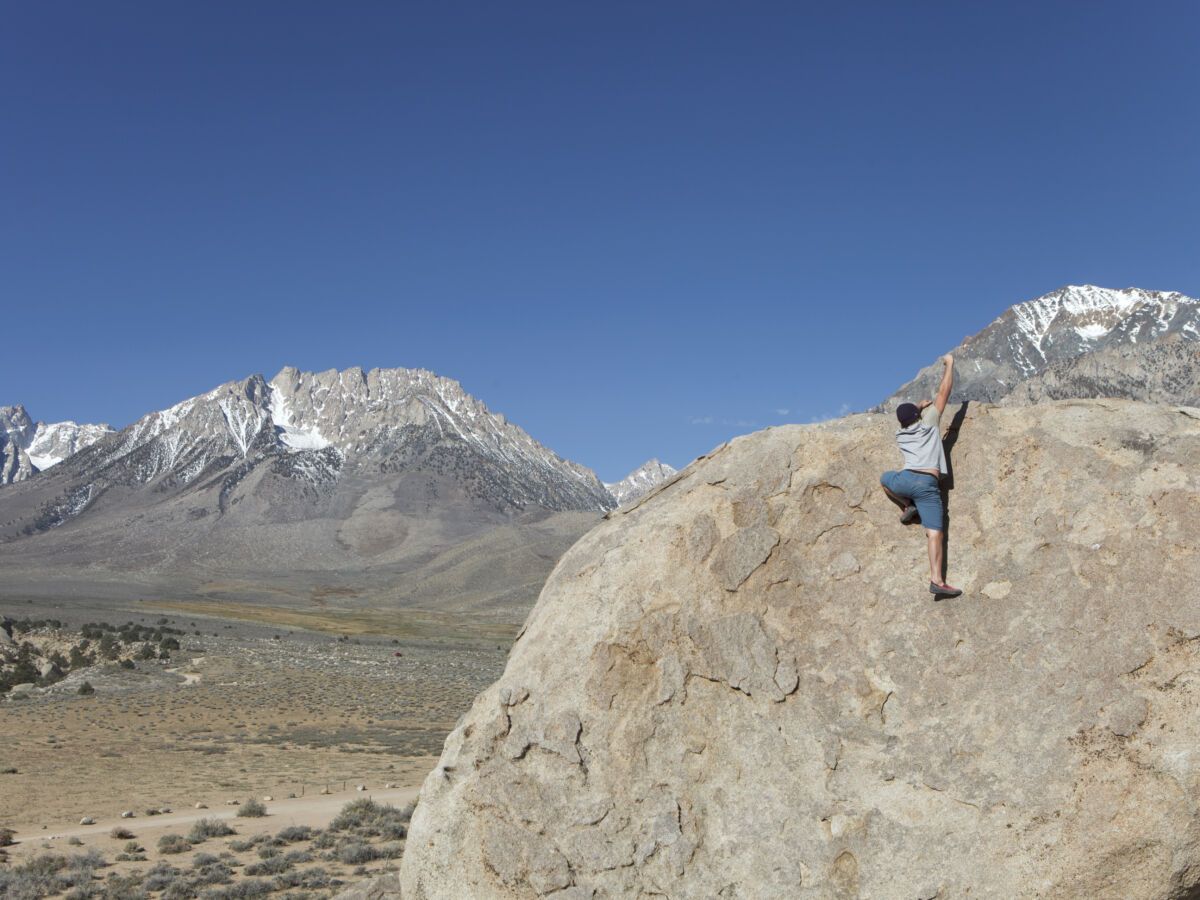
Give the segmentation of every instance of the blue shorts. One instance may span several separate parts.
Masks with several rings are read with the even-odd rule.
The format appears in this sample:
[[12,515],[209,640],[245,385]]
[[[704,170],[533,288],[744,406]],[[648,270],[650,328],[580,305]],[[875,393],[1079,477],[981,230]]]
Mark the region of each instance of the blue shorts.
[[912,501],[918,510],[923,528],[942,532],[944,526],[944,509],[940,489],[939,479],[932,474],[910,470],[884,472],[880,480],[881,484],[894,494]]

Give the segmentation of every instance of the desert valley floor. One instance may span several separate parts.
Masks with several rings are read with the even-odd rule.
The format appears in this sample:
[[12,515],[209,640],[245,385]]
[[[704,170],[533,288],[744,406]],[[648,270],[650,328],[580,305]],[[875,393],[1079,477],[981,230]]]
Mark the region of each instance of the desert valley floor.
[[[440,627],[437,619],[414,614],[348,613],[140,601],[114,607],[75,600],[55,602],[0,599],[0,617],[59,619],[67,632],[89,622],[161,624],[184,631],[170,661],[139,661],[135,670],[109,664],[74,673],[39,694],[0,702],[0,827],[16,830],[7,852],[13,864],[41,852],[69,853],[95,847],[111,862],[123,843],[110,835],[120,825],[137,834],[153,866],[156,838],[173,830],[186,834],[193,820],[222,815],[243,835],[291,825],[323,828],[347,802],[368,796],[403,807],[435,762],[445,736],[476,695],[500,674],[515,628],[493,625]],[[237,819],[231,801],[270,797],[268,818]],[[96,692],[81,696],[78,689],[86,678]],[[342,866],[349,883],[358,866]],[[123,861],[115,871],[138,867]]]

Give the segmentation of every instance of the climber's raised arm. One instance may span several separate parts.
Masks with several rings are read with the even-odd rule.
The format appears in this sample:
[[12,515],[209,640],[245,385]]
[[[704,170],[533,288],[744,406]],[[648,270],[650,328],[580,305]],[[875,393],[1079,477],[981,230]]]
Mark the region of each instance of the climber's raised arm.
[[941,357],[945,367],[939,388],[933,402],[937,409],[939,415],[943,412],[949,400],[953,384],[953,367],[954,361],[951,353]]

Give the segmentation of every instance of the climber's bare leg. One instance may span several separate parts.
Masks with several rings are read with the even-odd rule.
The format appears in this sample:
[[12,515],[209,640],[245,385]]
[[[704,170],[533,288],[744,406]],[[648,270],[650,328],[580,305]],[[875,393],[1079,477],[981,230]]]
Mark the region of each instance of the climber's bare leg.
[[926,529],[931,582],[939,585],[943,584],[943,534],[941,530]]

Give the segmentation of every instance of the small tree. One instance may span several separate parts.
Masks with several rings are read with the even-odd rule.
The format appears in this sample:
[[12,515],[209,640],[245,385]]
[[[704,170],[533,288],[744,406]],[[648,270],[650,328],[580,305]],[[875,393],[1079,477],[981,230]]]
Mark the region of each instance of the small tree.
[[79,687],[78,692],[81,695],[91,695],[95,693],[95,689],[88,681],[84,681]]

